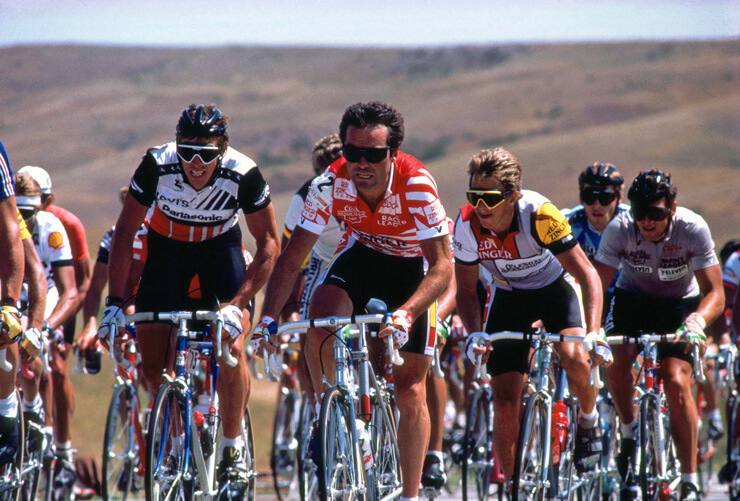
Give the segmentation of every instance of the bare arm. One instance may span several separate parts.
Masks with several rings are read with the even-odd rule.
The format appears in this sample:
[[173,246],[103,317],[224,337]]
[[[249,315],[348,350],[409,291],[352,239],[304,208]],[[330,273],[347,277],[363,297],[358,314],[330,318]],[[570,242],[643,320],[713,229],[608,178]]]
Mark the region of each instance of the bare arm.
[[475,332],[479,332],[483,329],[481,307],[478,296],[477,290],[478,272],[479,274],[478,266],[472,266],[455,263],[455,274],[457,285],[456,302],[458,314],[466,330],[470,333]]
[[89,256],[86,256],[81,259],[73,261],[75,276],[75,283],[77,288],[78,298],[78,305],[76,311],[78,311],[83,307],[85,298],[91,282],[91,265]]
[[[601,281],[603,291],[606,291],[612,283],[616,274],[618,270],[608,265],[598,261],[594,261],[594,265]],[[608,312],[609,311],[602,311],[602,320]]]
[[117,221],[109,257],[108,275],[109,283],[109,296],[125,298],[125,291],[132,259],[132,248],[135,235],[144,220],[148,207],[141,204],[129,193],[124,200],[124,205]]
[[586,323],[587,332],[598,332],[601,325],[603,302],[603,292],[602,285],[599,274],[589,260],[579,245],[557,255],[557,259],[565,269],[569,273],[578,281],[582,289],[583,304]]
[[78,342],[80,348],[85,349],[97,336],[97,317],[100,306],[100,300],[108,278],[107,276],[108,270],[107,264],[96,261],[90,282],[90,286],[85,297],[82,310],[83,326]]
[[53,329],[57,329],[74,316],[77,310],[78,299],[74,276],[74,268],[70,265],[66,265],[52,268],[53,279],[59,292],[59,299],[52,312],[47,319],[47,321]]
[[450,316],[455,311],[455,300],[457,289],[457,283],[454,271],[453,271],[450,276],[451,277],[445,289],[437,300],[437,315],[439,319],[444,319]]
[[694,273],[696,277],[703,296],[698,308],[696,312],[703,317],[708,326],[717,319],[722,313],[724,309],[725,300],[721,269],[718,264],[705,269],[697,270]]
[[452,264],[448,240],[446,236],[421,241],[420,246],[423,254],[429,265],[428,271],[413,294],[401,307],[410,313],[412,318],[416,319],[430,307],[445,290],[452,278]]
[[35,327],[39,329],[43,327],[47,296],[48,291],[47,286],[47,282],[43,266],[33,244],[32,238],[28,238],[23,241],[23,251],[25,259],[25,274],[27,278],[29,299],[28,316],[28,327]]
[[0,261],[0,297],[11,297],[16,300],[20,297],[24,272],[24,260],[15,197],[0,198],[0,253],[3,257]]

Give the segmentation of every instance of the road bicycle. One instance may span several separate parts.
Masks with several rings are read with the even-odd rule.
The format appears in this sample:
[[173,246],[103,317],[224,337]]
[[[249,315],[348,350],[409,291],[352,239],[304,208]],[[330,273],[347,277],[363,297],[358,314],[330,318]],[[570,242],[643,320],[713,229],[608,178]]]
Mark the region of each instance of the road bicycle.
[[[152,407],[147,428],[145,464],[145,489],[147,501],[172,500],[217,499],[220,493],[216,475],[216,458],[222,432],[216,389],[218,373],[217,356],[231,366],[236,366],[237,360],[229,353],[228,344],[221,342],[223,318],[220,312],[201,311],[195,312],[139,312],[125,317],[126,324],[140,322],[170,323],[177,326],[174,379],[164,373],[165,382],[160,386]],[[242,472],[247,480],[246,499],[253,499],[256,474],[250,414],[246,406],[242,426],[242,448],[240,452],[246,463],[246,471]],[[194,375],[199,371],[201,358],[210,362],[209,415],[199,417],[194,409],[193,400],[197,392]],[[190,320],[208,322],[202,332],[190,326]],[[203,340],[211,334],[210,324],[215,325],[215,335],[210,342]],[[115,324],[110,324],[111,346],[114,346]]]
[[715,382],[719,387],[720,391],[727,396],[726,418],[727,426],[727,439],[725,452],[726,462],[720,471],[720,482],[728,484],[729,497],[730,501],[740,501],[740,433],[735,432],[740,428],[740,397],[738,393],[737,382],[740,377],[740,360],[738,356],[738,345],[732,344],[721,347],[715,362]]
[[[16,431],[21,438],[18,449],[12,459],[6,463],[0,466],[0,501],[18,501],[22,490],[23,480],[23,469],[25,453],[24,446],[24,423],[21,402],[21,397],[17,389],[15,389],[18,400],[17,410],[18,414],[18,418],[14,424]],[[0,358],[0,369],[7,371],[12,370],[12,367],[5,358],[5,350],[0,350],[2,354],[2,358]]]
[[[318,462],[317,469],[319,496],[321,500],[390,500],[401,496],[402,485],[396,427],[389,391],[384,382],[376,377],[369,355],[366,324],[381,324],[387,319],[385,304],[378,300],[371,300],[365,308],[370,314],[345,317],[330,317],[285,323],[278,328],[278,335],[304,331],[309,328],[326,328],[334,337],[335,373],[335,384],[330,386],[325,374],[323,383],[327,388],[324,394],[318,420]],[[392,361],[397,365],[403,363],[389,336],[389,351]],[[355,343],[351,349],[348,343],[351,338]],[[350,325],[358,328],[344,329]]]
[[[670,432],[669,413],[662,380],[656,371],[658,367],[657,358],[657,348],[659,343],[672,342],[677,338],[677,334],[638,333],[638,336],[608,336],[607,340],[610,345],[623,344],[637,344],[641,346],[643,355],[642,377],[638,378],[637,397],[639,430],[638,476],[643,501],[665,499],[678,490],[681,480],[680,470],[674,443]],[[697,382],[705,381],[698,344],[692,345],[694,362],[693,374]]]
[[[577,492],[582,499],[595,499],[600,497],[600,483],[598,475],[590,472],[581,477],[576,475],[574,464],[574,444],[577,428],[578,404],[576,398],[567,392],[565,375],[562,368],[556,367],[553,359],[554,349],[553,344],[557,342],[571,342],[582,343],[583,338],[579,336],[552,334],[542,331],[534,333],[502,332],[489,334],[480,332],[471,334],[468,342],[480,346],[499,340],[519,340],[532,342],[537,363],[532,364],[525,397],[524,408],[516,449],[514,472],[512,477],[511,500],[572,499]],[[480,355],[476,367],[476,379],[490,381]],[[591,385],[602,386],[597,368],[591,370]]]
[[291,498],[298,488],[298,476],[297,459],[299,451],[298,432],[300,414],[301,398],[297,390],[297,373],[295,365],[298,354],[297,347],[284,343],[280,348],[286,363],[277,377],[279,384],[279,392],[275,412],[270,460],[274,486],[277,497],[281,501]]

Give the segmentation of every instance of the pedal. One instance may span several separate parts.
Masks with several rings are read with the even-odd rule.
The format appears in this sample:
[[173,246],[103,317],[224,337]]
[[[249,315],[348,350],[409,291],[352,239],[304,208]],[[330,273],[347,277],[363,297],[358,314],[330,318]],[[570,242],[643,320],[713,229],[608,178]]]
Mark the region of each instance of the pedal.
[[419,491],[419,498],[422,499],[434,500],[441,495],[441,490],[433,487],[421,487]]

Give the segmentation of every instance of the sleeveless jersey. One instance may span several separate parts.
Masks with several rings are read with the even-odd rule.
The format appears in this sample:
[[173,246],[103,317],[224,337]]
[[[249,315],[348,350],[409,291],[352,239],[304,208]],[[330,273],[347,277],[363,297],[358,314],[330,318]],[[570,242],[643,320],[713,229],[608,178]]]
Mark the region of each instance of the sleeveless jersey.
[[60,220],[52,214],[44,211],[39,211],[36,216],[36,220],[32,234],[34,245],[40,260],[43,265],[49,291],[55,288],[55,284],[52,272],[53,268],[64,266],[72,266],[73,260],[71,249],[68,236]]
[[[336,250],[342,235],[346,229],[346,225],[333,216],[330,216],[326,226],[320,235],[312,250],[312,255],[325,262],[330,261]],[[293,196],[285,218],[284,233],[287,238],[289,238],[299,221],[302,210],[311,184],[313,180],[313,178],[305,183]]]
[[0,140],[0,199],[7,198],[11,196],[14,196],[15,192],[13,178],[13,172],[11,168],[9,159],[3,143]]
[[332,215],[346,224],[347,228],[340,243],[340,249],[356,241],[369,248],[388,255],[403,257],[423,257],[419,241],[445,235],[449,232],[444,209],[439,199],[436,183],[423,164],[413,157],[400,151],[394,162],[384,198],[373,212],[359,196],[356,187],[349,178],[345,159],[341,158],[328,167],[326,172],[336,176],[331,186],[330,199],[328,205],[317,199],[311,189],[307,196],[298,226],[319,235],[327,226]]
[[[572,233],[574,237],[590,260],[593,261],[597,252],[601,238],[602,233],[592,226],[588,219],[583,204],[570,209],[566,209],[562,211],[570,224]],[[625,211],[629,211],[629,206],[621,203],[617,207],[614,216],[615,216]]]
[[482,227],[470,203],[460,209],[454,228],[455,263],[471,265],[480,264],[495,280],[494,285],[505,290],[520,289],[532,290],[541,288],[552,283],[564,273],[564,269],[555,256],[577,245],[567,221],[561,212],[546,198],[538,193],[523,189],[515,207],[515,215],[512,221],[509,233],[502,240],[493,232]]
[[151,229],[164,236],[178,241],[200,242],[222,234],[238,225],[239,211],[254,213],[270,205],[270,190],[256,165],[250,158],[230,147],[225,152],[213,179],[201,190],[195,190],[188,182],[177,155],[175,141],[150,149],[147,153],[133,175],[129,191],[139,203],[148,207],[154,204],[150,221]]
[[687,298],[697,296],[701,293],[693,271],[706,268],[718,264],[709,228],[702,217],[687,208],[678,207],[672,218],[667,234],[664,239],[656,243],[645,240],[636,225],[630,211],[623,212],[614,218],[604,231],[596,258],[600,262],[617,269],[621,266],[621,271],[615,287],[634,293],[664,298]]

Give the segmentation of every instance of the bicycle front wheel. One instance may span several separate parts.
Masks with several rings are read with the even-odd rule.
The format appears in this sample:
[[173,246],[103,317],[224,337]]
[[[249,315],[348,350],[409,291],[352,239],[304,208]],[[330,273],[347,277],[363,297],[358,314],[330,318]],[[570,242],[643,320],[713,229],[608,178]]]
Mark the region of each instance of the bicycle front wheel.
[[270,462],[273,476],[273,482],[277,497],[281,501],[290,498],[296,487],[296,459],[298,451],[298,442],[296,438],[299,414],[299,397],[296,391],[282,387],[276,407],[273,430],[273,437]]
[[491,403],[488,393],[482,389],[478,389],[472,397],[469,409],[465,432],[462,461],[462,501],[481,500],[487,500],[489,495],[490,481],[493,466],[492,460],[493,454]]
[[734,432],[737,428],[740,417],[740,396],[734,393],[728,400],[728,418],[726,451],[727,453],[727,467],[729,470],[729,491],[731,501],[740,501],[740,436],[737,436]]
[[242,420],[242,438],[243,446],[241,451],[247,466],[247,471],[246,475],[248,480],[247,487],[245,495],[245,499],[249,501],[253,501],[255,494],[255,486],[257,474],[255,457],[254,452],[254,445],[253,430],[251,422],[251,413],[248,406],[245,408]]
[[332,388],[325,393],[322,403],[319,422],[319,449],[318,453],[319,469],[318,473],[320,498],[324,500],[362,500],[366,499],[364,469],[360,454],[358,441],[355,435],[355,426],[352,421],[351,402],[346,399],[339,389]]
[[543,395],[539,393],[531,394],[527,401],[518,437],[512,487],[512,501],[526,500],[541,501],[545,498],[550,454],[550,445],[547,441],[547,433],[549,425],[548,407]]
[[116,500],[126,500],[130,492],[135,473],[136,460],[139,454],[138,443],[135,436],[134,426],[134,420],[138,418],[135,400],[135,390],[131,385],[121,384],[114,388],[107,415],[103,446],[102,465],[102,496],[105,501]]
[[639,479],[644,501],[658,500],[662,490],[670,479],[679,474],[675,469],[676,461],[666,413],[661,412],[661,403],[656,396],[651,395],[642,400],[640,406],[640,450],[641,455]]
[[375,495],[372,499],[393,499],[401,494],[403,485],[401,476],[400,455],[398,447],[396,431],[397,428],[392,409],[385,392],[381,390],[376,395],[378,400],[372,408],[372,414],[370,422],[370,428],[372,439],[373,465],[374,480],[369,487],[375,490]]
[[166,383],[161,386],[154,402],[149,419],[145,474],[146,501],[191,501],[193,496],[193,472],[185,470],[186,464],[191,471],[193,465],[186,461],[185,446],[185,432],[186,400],[179,387],[174,383]]

